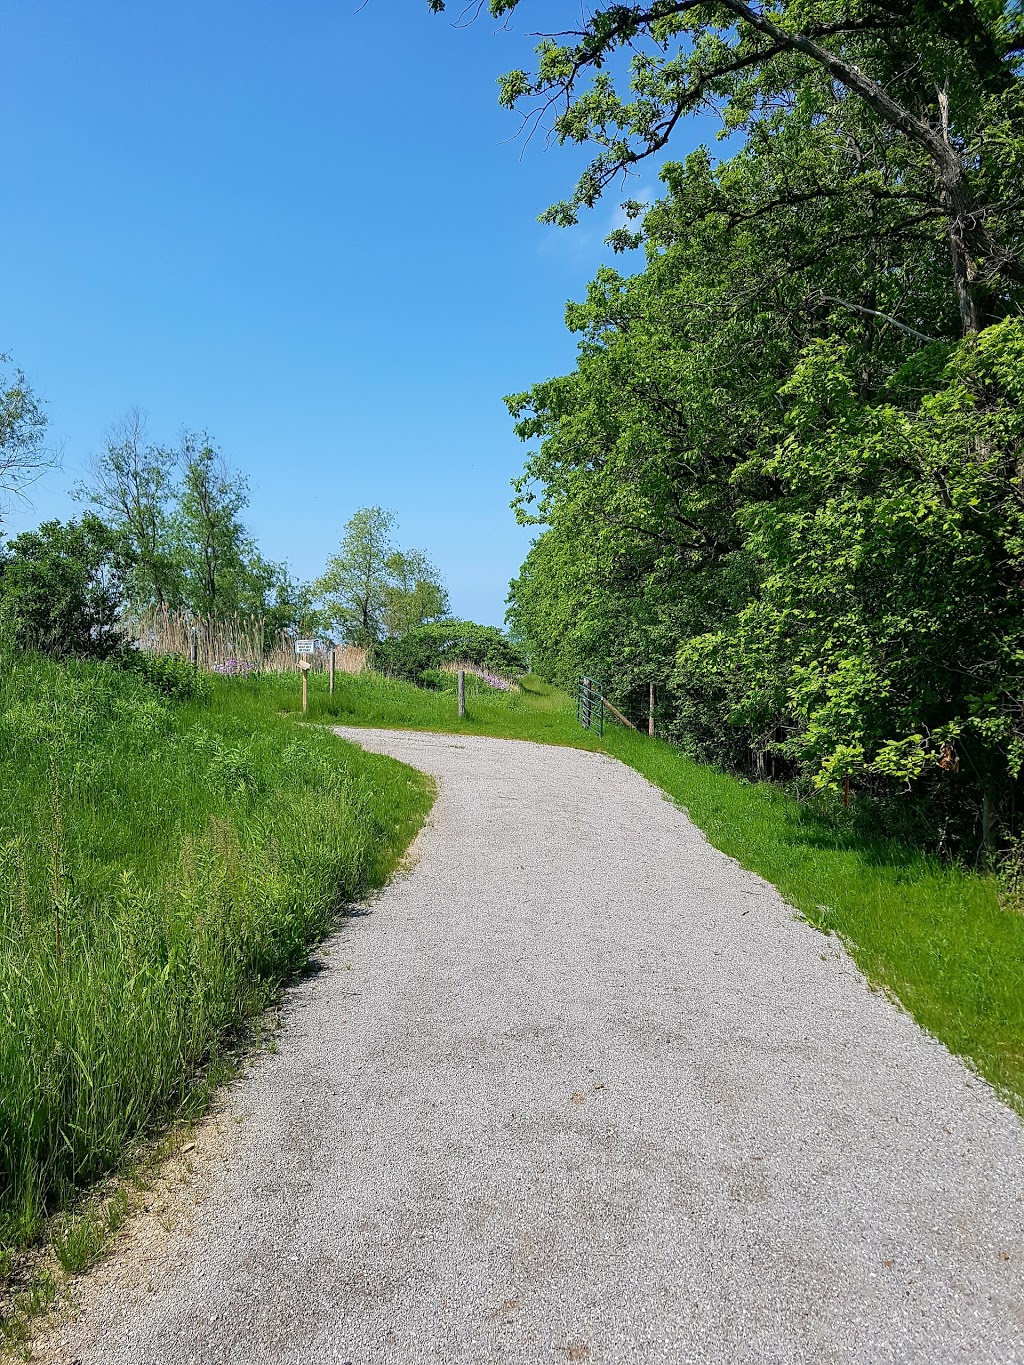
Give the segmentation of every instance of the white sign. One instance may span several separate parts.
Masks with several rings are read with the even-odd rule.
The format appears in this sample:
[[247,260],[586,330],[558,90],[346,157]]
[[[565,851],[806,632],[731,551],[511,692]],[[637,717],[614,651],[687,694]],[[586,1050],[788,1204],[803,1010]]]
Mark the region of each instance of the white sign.
[[316,651],[316,641],[311,639],[301,639],[295,641],[295,653],[301,655],[314,654]]

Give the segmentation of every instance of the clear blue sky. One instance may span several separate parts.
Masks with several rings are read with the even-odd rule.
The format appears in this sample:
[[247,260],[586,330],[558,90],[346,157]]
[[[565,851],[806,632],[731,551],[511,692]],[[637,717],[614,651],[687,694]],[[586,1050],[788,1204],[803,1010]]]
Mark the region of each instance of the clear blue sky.
[[[129,0],[8,0],[1,8],[6,59],[0,85],[6,206],[0,225],[3,267],[0,341],[46,400],[53,440],[64,448],[63,468],[36,487],[32,507],[11,512],[8,533],[77,510],[66,494],[111,422],[135,404],[147,414],[152,438],[170,443],[183,426],[208,429],[252,484],[248,521],[265,552],[305,578],[317,574],[355,508],[379,503],[397,513],[400,542],[427,551],[445,574],[456,614],[501,624],[506,592],[530,541],[508,510],[509,485],[524,457],[500,398],[572,365],[574,342],[563,326],[563,308],[611,253],[601,242],[616,220],[616,194],[573,231],[543,227],[535,215],[570,188],[583,159],[578,151],[515,141],[517,119],[496,106],[496,76],[529,60],[528,31],[498,32],[488,20],[453,29],[458,7],[434,18],[420,0],[312,0],[185,0],[168,6]],[[628,189],[633,195],[656,184],[653,169]]]

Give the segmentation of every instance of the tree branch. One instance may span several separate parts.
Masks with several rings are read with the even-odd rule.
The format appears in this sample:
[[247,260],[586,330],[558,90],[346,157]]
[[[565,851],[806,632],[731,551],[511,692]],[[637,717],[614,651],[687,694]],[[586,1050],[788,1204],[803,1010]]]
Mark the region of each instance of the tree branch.
[[828,295],[819,294],[808,299],[809,304],[817,301],[835,304],[855,312],[880,318],[901,331],[915,338],[930,344],[940,339],[927,335],[901,322],[889,314]]

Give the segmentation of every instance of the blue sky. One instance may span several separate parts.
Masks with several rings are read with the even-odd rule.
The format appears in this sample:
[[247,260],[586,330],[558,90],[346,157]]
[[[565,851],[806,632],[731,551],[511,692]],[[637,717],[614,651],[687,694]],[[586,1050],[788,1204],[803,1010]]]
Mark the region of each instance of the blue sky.
[[[571,231],[543,227],[535,215],[569,189],[584,158],[580,151],[515,141],[517,119],[496,106],[497,74],[528,62],[529,32],[496,30],[486,19],[458,30],[422,0],[305,0],[184,0],[169,6],[110,0],[22,0],[0,6],[8,58],[0,87],[7,207],[0,224],[4,276],[0,341],[46,400],[53,441],[63,447],[63,468],[35,487],[32,508],[14,508],[4,524],[9,533],[77,510],[66,494],[109,425],[134,404],[147,413],[151,438],[170,443],[182,427],[208,429],[252,485],[248,520],[265,553],[307,578],[319,571],[355,508],[379,503],[397,513],[400,543],[427,551],[443,571],[456,614],[500,624],[507,587],[530,543],[507,507],[524,455],[500,398],[572,365],[574,346],[562,313],[610,251],[601,244],[616,219],[617,194]],[[652,169],[627,190],[633,195],[657,183]],[[673,153],[682,157],[699,133],[689,129]]]

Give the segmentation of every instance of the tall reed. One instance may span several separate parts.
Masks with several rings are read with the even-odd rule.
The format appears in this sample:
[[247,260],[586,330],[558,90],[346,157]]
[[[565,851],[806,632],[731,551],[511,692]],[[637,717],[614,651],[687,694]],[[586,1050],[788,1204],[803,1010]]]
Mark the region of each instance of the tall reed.
[[[263,617],[232,612],[216,618],[202,618],[164,608],[148,607],[128,610],[122,620],[122,627],[128,639],[147,651],[190,658],[194,648],[199,668],[215,672],[232,660],[250,669],[263,672],[280,672],[296,670],[295,635],[279,631],[268,644]],[[338,646],[335,651],[337,671],[351,673],[361,672],[366,666],[366,651],[356,646]],[[326,672],[329,667],[328,651],[322,647],[310,659],[314,671]]]

